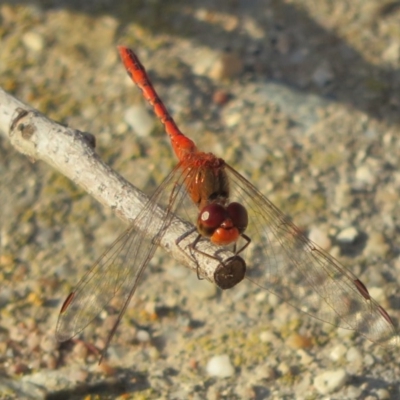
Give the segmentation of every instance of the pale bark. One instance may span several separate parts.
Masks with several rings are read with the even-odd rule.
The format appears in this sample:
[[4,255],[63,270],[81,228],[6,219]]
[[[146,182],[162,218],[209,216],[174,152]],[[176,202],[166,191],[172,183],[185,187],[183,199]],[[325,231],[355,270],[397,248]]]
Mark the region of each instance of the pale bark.
[[[128,223],[133,221],[148,200],[146,196],[101,160],[94,150],[94,136],[59,124],[47,118],[35,109],[24,104],[0,89],[0,134],[9,139],[14,148],[31,159],[44,161],[81,187],[102,204],[113,209],[119,218]],[[173,229],[168,230],[160,244],[169,253],[182,264],[197,272],[210,281],[215,282],[214,277],[215,271],[222,265],[218,261],[199,252],[195,252],[198,266],[189,255],[190,250],[185,247],[194,240],[197,234],[195,232],[180,242],[179,247],[184,248],[185,252],[177,247],[176,240],[194,227],[188,223],[175,217],[173,221]],[[217,254],[221,259],[226,260],[235,254],[226,251],[222,252],[218,248],[207,241],[202,241],[199,246],[199,250],[208,254]],[[154,218],[159,218],[162,213],[154,213]],[[150,236],[155,233],[147,229]]]

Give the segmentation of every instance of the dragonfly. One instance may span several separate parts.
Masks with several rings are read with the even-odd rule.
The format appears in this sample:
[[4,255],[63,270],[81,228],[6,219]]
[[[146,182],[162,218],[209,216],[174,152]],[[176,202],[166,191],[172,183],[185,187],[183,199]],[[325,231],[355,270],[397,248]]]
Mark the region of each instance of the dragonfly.
[[[244,268],[247,263],[246,278],[262,289],[272,293],[299,310],[319,320],[335,326],[356,331],[370,341],[385,346],[394,347],[399,345],[399,337],[393,321],[385,309],[372,298],[362,281],[333,257],[312,241],[282,212],[245,178],[222,159],[213,154],[200,151],[192,140],[180,130],[154,88],[146,71],[136,54],[128,47],[118,46],[118,52],[129,76],[140,89],[164,127],[179,162],[160,185],[129,227],[93,265],[66,299],[61,308],[55,333],[59,341],[69,340],[84,330],[117,296],[123,301],[117,319],[108,336],[101,354],[103,358],[144,272],[162,238],[170,228],[173,217],[179,215],[190,216],[196,227],[197,237],[191,244],[190,256],[197,263],[196,255],[202,252],[198,247],[199,242],[208,241],[218,247],[231,250]],[[161,203],[166,211],[160,220],[154,218]],[[152,226],[151,241],[146,236],[145,227]]]

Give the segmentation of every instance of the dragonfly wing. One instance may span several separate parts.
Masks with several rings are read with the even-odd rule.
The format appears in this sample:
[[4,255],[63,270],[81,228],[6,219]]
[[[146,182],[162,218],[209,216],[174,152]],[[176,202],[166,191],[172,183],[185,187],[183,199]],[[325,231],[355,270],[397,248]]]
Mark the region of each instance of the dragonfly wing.
[[387,313],[369,294],[363,283],[351,272],[330,255],[310,240],[276,207],[252,185],[232,168],[227,165],[227,170],[232,186],[231,197],[236,198],[247,208],[249,215],[249,227],[246,233],[252,241],[248,249],[254,268],[248,267],[248,279],[260,287],[267,290],[298,309],[316,318],[336,326],[357,331],[371,341],[385,345],[399,345],[399,337],[391,319]]
[[[116,323],[111,333],[107,343],[109,342],[129,302],[135,291],[142,273],[152,257],[160,240],[164,234],[174,216],[174,212],[185,198],[186,191],[182,190],[187,172],[178,164],[158,188],[154,194],[135,219],[132,224],[111,246],[97,261],[81,280],[62,306],[57,325],[56,336],[59,341],[66,341],[80,332],[98,316],[116,296],[122,301],[123,306]],[[166,204],[165,209],[158,204]],[[154,218],[154,214],[158,214],[158,218]],[[140,231],[134,228],[140,226]]]

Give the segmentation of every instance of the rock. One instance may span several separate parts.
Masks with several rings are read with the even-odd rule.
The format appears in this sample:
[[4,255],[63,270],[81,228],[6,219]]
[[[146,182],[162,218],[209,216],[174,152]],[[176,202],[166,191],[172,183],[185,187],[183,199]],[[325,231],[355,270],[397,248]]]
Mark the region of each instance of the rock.
[[209,299],[213,298],[217,293],[217,286],[204,279],[199,280],[196,274],[190,274],[187,278],[187,284],[192,295],[202,300]]
[[28,49],[33,51],[35,52],[39,52],[43,50],[44,46],[45,45],[43,36],[36,32],[31,31],[27,31],[23,36],[22,39],[23,43]]
[[155,118],[150,116],[147,110],[144,106],[140,105],[134,105],[126,110],[124,117],[125,122],[132,128],[139,137],[144,137],[149,136],[154,128],[155,124]]
[[323,249],[327,251],[331,248],[331,241],[326,231],[325,230],[314,226],[310,230],[308,236],[308,238],[319,246]]
[[219,356],[215,356],[210,359],[207,364],[206,368],[208,375],[223,378],[229,377],[233,375],[235,371],[233,366],[230,360],[228,355],[221,355]]
[[356,228],[352,227],[348,227],[339,232],[339,233],[336,238],[339,242],[347,244],[350,244],[354,242],[358,235],[358,232]]
[[368,240],[366,246],[364,250],[364,255],[368,257],[376,256],[384,258],[390,250],[390,246],[386,243],[386,240],[384,236],[379,232],[371,232],[368,237]]
[[236,77],[242,72],[243,68],[243,61],[242,57],[238,54],[234,52],[224,52],[217,60],[211,69],[209,73],[210,78],[214,79],[218,81],[226,79],[231,79]]
[[314,380],[314,386],[319,393],[324,395],[327,394],[332,393],[338,390],[345,385],[348,378],[347,372],[343,369],[336,370],[326,371],[316,376]]
[[136,339],[140,342],[149,342],[151,337],[150,336],[149,332],[141,329],[142,330],[138,330],[136,334]]
[[338,345],[334,347],[331,351],[329,355],[330,357],[333,361],[338,361],[342,359],[346,353],[347,349],[343,344],[338,344]]

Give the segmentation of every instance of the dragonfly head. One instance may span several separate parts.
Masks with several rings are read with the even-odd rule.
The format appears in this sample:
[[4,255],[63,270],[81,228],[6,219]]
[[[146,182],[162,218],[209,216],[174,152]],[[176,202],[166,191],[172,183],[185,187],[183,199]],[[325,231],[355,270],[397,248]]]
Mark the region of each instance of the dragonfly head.
[[212,203],[205,206],[200,212],[197,223],[197,229],[202,236],[208,237],[210,241],[218,245],[228,245],[237,241],[241,234],[243,234],[247,227],[248,223],[248,215],[246,209],[240,204],[236,202],[232,202],[227,207],[218,203]]

